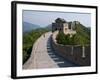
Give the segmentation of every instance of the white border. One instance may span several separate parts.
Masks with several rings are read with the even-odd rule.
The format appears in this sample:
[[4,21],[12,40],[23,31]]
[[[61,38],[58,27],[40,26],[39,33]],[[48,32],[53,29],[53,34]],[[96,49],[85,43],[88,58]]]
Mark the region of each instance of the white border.
[[[97,51],[95,51],[95,47],[96,43],[95,44],[96,38],[95,39],[96,35],[95,37],[96,33],[96,25],[95,21],[97,20],[95,20],[96,10],[94,9],[88,8],[84,8],[68,7],[62,7],[54,6],[38,5],[31,5],[21,4],[17,4],[17,75],[18,77],[23,76],[32,76],[43,75],[58,74],[63,74],[76,73],[91,72],[95,72],[96,66],[95,67],[96,63],[95,64],[96,60],[96,54],[93,54]],[[22,53],[21,55],[22,51],[22,12],[23,8],[25,10],[36,10],[51,11],[55,11],[70,12],[76,12],[87,13],[91,13],[91,36],[92,34],[91,39],[91,66],[89,67],[77,67],[61,68],[45,69],[29,70],[23,70],[22,67]]]

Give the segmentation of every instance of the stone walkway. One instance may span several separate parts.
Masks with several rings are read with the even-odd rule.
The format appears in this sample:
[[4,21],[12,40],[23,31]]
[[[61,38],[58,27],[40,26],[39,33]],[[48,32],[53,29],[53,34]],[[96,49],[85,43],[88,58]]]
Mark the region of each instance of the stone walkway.
[[58,55],[53,52],[50,46],[50,37],[52,33],[50,32],[47,33],[44,34],[46,35],[42,35],[35,43],[32,50],[31,56],[27,62],[23,65],[23,69],[34,69],[49,68],[54,68],[65,67],[74,66],[76,65],[66,60],[62,57]]
[[35,69],[40,68],[47,68],[58,67],[58,65],[52,60],[53,59],[49,57],[51,56],[48,55],[47,47],[47,43],[48,39],[52,33],[50,32],[49,32],[45,34],[45,38],[43,34],[39,39],[38,39],[34,45],[30,59],[24,64],[23,68],[26,69],[32,69],[37,68]]

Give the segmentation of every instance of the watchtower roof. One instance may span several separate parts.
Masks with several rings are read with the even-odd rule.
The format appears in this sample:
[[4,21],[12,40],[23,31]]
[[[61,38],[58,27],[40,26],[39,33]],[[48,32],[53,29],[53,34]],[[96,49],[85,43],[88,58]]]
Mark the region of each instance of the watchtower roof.
[[54,21],[57,23],[66,23],[66,20],[65,20],[61,18],[58,18]]

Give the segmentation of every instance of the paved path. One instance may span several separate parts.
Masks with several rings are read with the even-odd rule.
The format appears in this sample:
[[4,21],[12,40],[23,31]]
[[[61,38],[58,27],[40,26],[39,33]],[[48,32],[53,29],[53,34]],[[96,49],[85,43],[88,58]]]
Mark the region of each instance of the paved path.
[[45,32],[45,36],[43,35],[36,41],[33,47],[32,51],[31,56],[27,62],[23,65],[23,69],[31,69],[46,68],[54,68],[65,67],[72,66],[76,65],[64,59],[60,56],[54,53],[51,48],[50,45],[50,37],[52,33],[50,32],[46,33]]

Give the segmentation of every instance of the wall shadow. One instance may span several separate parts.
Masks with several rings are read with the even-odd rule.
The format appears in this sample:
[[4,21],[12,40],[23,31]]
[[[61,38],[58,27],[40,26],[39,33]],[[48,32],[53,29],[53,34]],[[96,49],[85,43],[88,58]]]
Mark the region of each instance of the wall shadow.
[[60,67],[75,67],[79,66],[79,65],[72,62],[59,55],[59,54],[54,51],[51,45],[52,45],[51,42],[51,35],[48,39],[47,44],[47,49],[48,55],[52,58],[53,62],[54,60],[56,64]]

